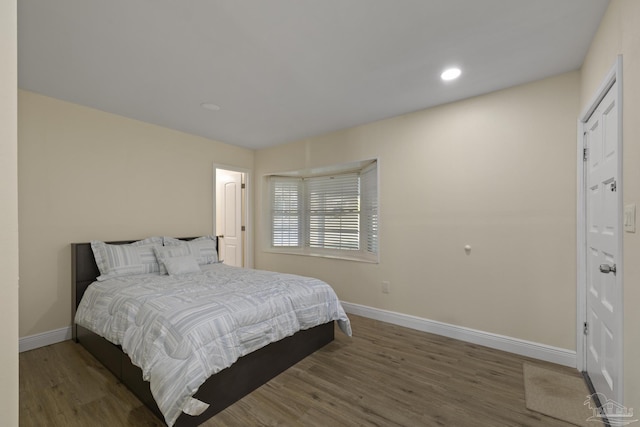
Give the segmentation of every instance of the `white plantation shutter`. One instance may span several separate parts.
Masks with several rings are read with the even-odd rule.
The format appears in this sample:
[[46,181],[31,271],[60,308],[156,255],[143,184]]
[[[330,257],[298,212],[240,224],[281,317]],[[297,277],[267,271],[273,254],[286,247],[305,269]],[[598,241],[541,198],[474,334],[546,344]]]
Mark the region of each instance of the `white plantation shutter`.
[[307,236],[307,246],[313,248],[323,248],[353,250],[359,250],[359,230],[360,224],[359,205],[359,176],[355,173],[304,179],[307,202],[305,210],[307,215],[309,232]]
[[272,246],[277,247],[302,247],[301,241],[302,233],[301,231],[302,223],[301,215],[302,213],[302,193],[301,195],[302,184],[302,180],[283,177],[272,177],[271,182],[272,226]]
[[378,180],[377,167],[377,162],[365,168],[360,175],[361,197],[361,202],[362,234],[361,238],[363,249],[370,254],[378,254],[378,193],[377,184]]
[[304,177],[270,176],[271,228],[271,247],[291,250],[295,253],[334,256],[346,256],[350,259],[360,259],[377,262],[378,246],[378,213],[377,162],[373,161],[360,171],[340,173],[326,176]]

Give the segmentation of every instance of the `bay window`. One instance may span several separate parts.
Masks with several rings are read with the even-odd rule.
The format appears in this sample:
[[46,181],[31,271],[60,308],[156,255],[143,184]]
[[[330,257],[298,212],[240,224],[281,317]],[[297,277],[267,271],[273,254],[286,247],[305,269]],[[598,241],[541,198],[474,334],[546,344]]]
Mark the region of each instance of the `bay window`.
[[354,170],[352,164],[332,168],[332,173],[325,173],[321,170],[307,173],[301,172],[269,176],[270,228],[270,250],[281,252],[352,259],[376,262],[378,258],[378,194],[377,161],[369,161]]

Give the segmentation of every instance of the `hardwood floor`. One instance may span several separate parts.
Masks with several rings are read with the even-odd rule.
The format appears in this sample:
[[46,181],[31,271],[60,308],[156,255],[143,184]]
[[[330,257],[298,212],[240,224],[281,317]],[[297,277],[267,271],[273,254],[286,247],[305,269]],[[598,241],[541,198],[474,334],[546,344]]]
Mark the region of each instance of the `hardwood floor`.
[[[576,370],[542,362],[483,347],[351,315],[354,333],[351,339],[337,330],[335,341],[304,360],[208,421],[204,426],[441,426],[569,426],[570,424],[525,409],[522,363],[526,361],[579,376]],[[164,425],[100,364],[79,345],[68,341],[20,354],[20,426],[160,426]],[[584,396],[577,396],[577,401],[582,402]]]

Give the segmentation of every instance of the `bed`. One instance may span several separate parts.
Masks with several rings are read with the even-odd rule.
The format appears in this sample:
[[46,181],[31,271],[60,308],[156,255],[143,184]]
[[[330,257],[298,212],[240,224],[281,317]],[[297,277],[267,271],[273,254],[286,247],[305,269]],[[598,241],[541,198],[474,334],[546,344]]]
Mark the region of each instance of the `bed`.
[[[77,312],[86,312],[87,301],[80,305],[84,295],[88,295],[87,300],[93,300],[107,284],[128,285],[124,282],[130,278],[119,278],[102,282],[96,281],[101,275],[90,243],[72,243],[72,293],[73,339],[84,347],[104,365],[161,419],[176,426],[195,426],[202,423],[288,368],[334,339],[334,320],[338,320],[341,329],[350,335],[350,327],[346,315],[340,315],[329,321],[325,321],[317,326],[307,327],[263,346],[247,354],[243,354],[229,366],[216,371],[197,387],[192,397],[195,402],[200,402],[205,406],[194,409],[190,407],[176,417],[168,417],[160,410],[166,403],[159,406],[151,391],[150,383],[143,379],[143,370],[133,363],[132,359],[136,360],[136,351],[120,342],[113,343],[90,329],[75,322]],[[234,283],[250,282],[249,278],[266,277],[277,273],[261,272],[254,270],[236,269],[219,264],[203,266],[203,272],[195,275],[198,281],[205,277],[234,277]],[[141,332],[134,329],[134,333],[127,332],[128,342],[139,342],[147,338],[130,338]],[[181,276],[163,276],[162,280],[191,280],[189,275]],[[108,245],[130,245],[133,241],[107,242]],[[286,282],[298,276],[285,275]],[[180,240],[186,242],[195,240],[187,238]],[[140,279],[143,289],[145,280]],[[338,311],[344,314],[341,306]],[[287,297],[288,301],[296,297]],[[94,282],[94,287],[87,291]],[[249,288],[256,286],[252,283]],[[246,296],[251,299],[256,297]]]

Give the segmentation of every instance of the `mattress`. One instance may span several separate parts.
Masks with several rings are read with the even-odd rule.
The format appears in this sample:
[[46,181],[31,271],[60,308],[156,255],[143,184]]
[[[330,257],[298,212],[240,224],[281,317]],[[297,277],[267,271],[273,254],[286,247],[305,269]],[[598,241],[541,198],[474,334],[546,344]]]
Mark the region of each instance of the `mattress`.
[[174,276],[150,274],[113,278],[90,285],[78,307],[75,322],[120,346],[136,366],[142,369],[144,379],[149,381],[151,392],[170,427],[183,411],[193,416],[202,413],[208,405],[192,397],[208,377],[230,366],[239,358],[258,349],[302,330],[335,320],[344,334],[351,335],[350,323],[333,289],[322,280],[294,275],[233,267],[222,264],[202,266],[202,272]]

